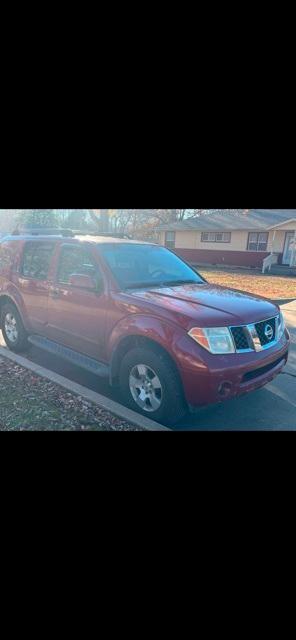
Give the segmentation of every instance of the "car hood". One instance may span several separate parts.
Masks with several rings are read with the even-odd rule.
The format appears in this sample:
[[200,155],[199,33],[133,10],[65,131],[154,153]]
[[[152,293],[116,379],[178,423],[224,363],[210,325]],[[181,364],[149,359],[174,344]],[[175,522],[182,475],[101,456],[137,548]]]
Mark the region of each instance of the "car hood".
[[130,294],[133,298],[142,299],[160,307],[167,312],[188,318],[200,322],[200,326],[219,326],[223,326],[231,324],[249,324],[270,318],[278,314],[279,310],[276,305],[261,297],[207,283],[205,284],[189,284],[173,287],[165,287],[133,290]]

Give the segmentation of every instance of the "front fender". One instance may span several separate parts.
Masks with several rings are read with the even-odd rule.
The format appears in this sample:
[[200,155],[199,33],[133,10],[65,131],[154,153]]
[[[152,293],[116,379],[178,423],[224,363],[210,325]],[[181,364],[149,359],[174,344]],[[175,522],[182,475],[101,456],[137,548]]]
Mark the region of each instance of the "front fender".
[[179,369],[179,346],[181,338],[184,336],[184,332],[181,328],[166,320],[162,320],[152,316],[148,316],[137,314],[121,319],[112,331],[109,337],[107,351],[108,362],[112,362],[114,354],[118,349],[121,342],[130,337],[140,337],[148,339],[161,346],[174,360]]

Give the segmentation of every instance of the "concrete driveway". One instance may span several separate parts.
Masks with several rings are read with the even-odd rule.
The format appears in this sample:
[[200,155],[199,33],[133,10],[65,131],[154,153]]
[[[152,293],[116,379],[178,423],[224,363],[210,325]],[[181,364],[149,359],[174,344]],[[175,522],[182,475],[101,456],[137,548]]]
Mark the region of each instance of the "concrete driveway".
[[[264,388],[242,397],[220,404],[201,409],[195,416],[187,415],[175,429],[180,431],[187,430],[296,430],[296,301],[282,307],[292,338],[292,342],[289,362],[283,373],[270,384]],[[32,348],[28,356],[30,360],[117,401],[121,401],[119,393],[110,389],[108,382],[82,370],[36,348]],[[2,336],[0,332],[0,344],[5,345]]]

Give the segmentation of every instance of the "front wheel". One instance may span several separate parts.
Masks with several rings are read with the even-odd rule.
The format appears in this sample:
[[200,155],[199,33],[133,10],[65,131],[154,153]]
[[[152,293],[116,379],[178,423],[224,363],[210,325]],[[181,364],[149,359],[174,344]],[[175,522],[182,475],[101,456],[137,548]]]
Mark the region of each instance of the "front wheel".
[[164,354],[155,352],[146,348],[134,348],[126,354],[121,365],[120,376],[120,386],[124,401],[130,408],[139,412],[151,419],[161,422],[166,425],[173,425],[177,423],[184,414],[186,410],[181,382],[171,362]]
[[13,303],[8,303],[3,306],[1,314],[1,326],[4,339],[10,350],[17,352],[22,352],[27,350],[29,345],[27,338],[27,334],[25,330],[19,313]]

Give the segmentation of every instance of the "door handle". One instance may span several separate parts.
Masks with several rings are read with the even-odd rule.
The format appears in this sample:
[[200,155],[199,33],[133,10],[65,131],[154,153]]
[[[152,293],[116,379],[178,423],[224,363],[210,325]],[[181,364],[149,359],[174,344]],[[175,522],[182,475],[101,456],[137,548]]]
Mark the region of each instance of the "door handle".
[[55,298],[53,299],[57,299],[59,297],[60,293],[59,289],[52,288],[50,291],[50,297]]

